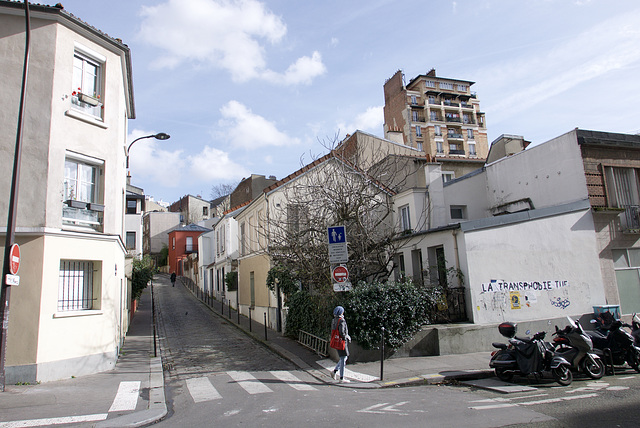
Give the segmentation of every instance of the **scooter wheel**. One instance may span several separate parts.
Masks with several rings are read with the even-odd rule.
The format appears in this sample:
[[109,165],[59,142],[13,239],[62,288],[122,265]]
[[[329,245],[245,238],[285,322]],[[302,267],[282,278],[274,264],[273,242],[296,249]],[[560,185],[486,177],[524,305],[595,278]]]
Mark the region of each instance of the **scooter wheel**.
[[554,380],[558,383],[563,386],[567,386],[572,383],[573,377],[571,370],[566,365],[562,365],[558,367],[553,369],[552,368],[552,373]]
[[496,368],[495,371],[496,376],[501,380],[507,382],[513,379],[513,375],[514,377],[513,373],[509,372],[508,372],[503,369]]
[[584,362],[584,371],[590,378],[595,380],[600,379],[604,376],[605,372],[605,366],[601,359],[595,359],[590,356],[587,356]]

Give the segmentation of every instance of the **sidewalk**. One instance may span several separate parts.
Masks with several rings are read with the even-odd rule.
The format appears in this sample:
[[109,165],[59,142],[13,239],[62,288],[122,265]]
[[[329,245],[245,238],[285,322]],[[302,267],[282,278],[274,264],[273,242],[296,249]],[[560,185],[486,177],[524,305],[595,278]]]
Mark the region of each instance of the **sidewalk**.
[[[142,295],[139,308],[132,321],[115,368],[111,371],[64,380],[32,385],[5,385],[5,392],[0,392],[0,428],[10,427],[43,426],[78,423],[82,423],[86,426],[110,427],[119,426],[135,427],[149,424],[163,417],[167,412],[165,401],[163,373],[160,358],[153,355],[153,339],[150,289],[148,287]],[[129,411],[121,406],[115,406],[114,398],[122,382],[139,383],[139,398],[131,405],[135,408]]]
[[[163,418],[167,413],[164,391],[164,381],[161,358],[154,356],[152,319],[151,290],[149,286],[142,295],[139,308],[133,319],[125,340],[120,357],[114,370],[93,375],[35,385],[6,385],[6,391],[0,394],[0,428],[80,423],[100,427],[136,427],[150,424]],[[494,374],[489,368],[489,352],[459,355],[401,358],[384,360],[382,381],[380,362],[347,364],[345,376],[351,383],[338,384],[330,377],[335,362],[318,355],[293,340],[242,315],[215,300],[205,303],[200,299],[200,304],[206,304],[212,312],[291,362],[298,367],[323,382],[351,388],[377,388],[436,383],[451,379],[488,377]],[[140,388],[134,410],[117,410],[114,399],[122,382],[140,382]],[[169,282],[169,275],[156,275],[154,282]]]

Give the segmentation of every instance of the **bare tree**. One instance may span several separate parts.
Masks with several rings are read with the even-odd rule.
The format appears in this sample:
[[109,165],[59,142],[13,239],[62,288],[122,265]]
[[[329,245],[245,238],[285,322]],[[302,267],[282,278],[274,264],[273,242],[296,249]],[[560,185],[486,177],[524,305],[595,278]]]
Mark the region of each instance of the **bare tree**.
[[219,198],[231,194],[235,190],[239,183],[239,182],[235,181],[237,182],[221,183],[212,186],[210,196],[212,200],[218,199]]
[[[317,292],[332,291],[331,285],[327,230],[329,226],[344,225],[346,229],[349,259],[347,264],[351,282],[387,279],[393,267],[393,258],[397,250],[404,242],[399,236],[393,214],[393,189],[383,183],[392,183],[396,188],[416,171],[399,167],[379,167],[372,172],[385,172],[387,178],[383,181],[377,179],[350,161],[339,147],[292,174],[293,178],[279,187],[268,215],[267,239],[269,253],[275,263],[283,266],[295,275],[304,286]],[[353,159],[353,149],[348,157]]]

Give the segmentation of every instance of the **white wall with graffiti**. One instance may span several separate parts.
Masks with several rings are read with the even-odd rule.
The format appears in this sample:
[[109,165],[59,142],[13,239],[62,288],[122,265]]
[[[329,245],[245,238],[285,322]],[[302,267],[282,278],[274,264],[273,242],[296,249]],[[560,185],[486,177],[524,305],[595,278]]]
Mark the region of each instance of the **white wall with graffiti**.
[[495,323],[507,320],[514,322],[584,314],[592,312],[592,306],[605,304],[605,300],[593,222],[588,200],[547,209],[530,211],[463,223],[460,244],[461,267],[464,273],[470,296],[469,306],[475,324]]

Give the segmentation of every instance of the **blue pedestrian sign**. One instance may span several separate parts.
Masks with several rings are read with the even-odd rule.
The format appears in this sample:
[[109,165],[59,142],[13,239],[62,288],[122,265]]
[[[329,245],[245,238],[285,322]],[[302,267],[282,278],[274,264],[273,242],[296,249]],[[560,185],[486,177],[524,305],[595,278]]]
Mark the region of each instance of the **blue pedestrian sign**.
[[346,243],[346,237],[345,226],[334,226],[334,227],[328,227],[329,244],[333,244]]

